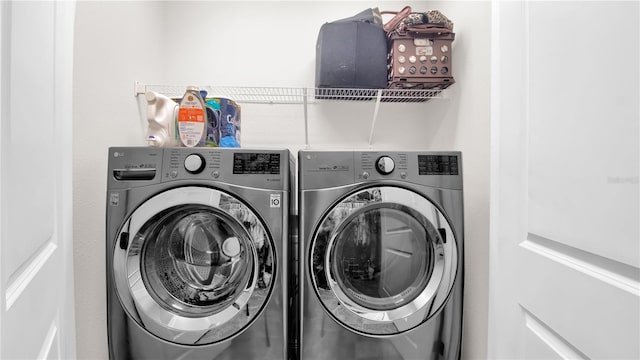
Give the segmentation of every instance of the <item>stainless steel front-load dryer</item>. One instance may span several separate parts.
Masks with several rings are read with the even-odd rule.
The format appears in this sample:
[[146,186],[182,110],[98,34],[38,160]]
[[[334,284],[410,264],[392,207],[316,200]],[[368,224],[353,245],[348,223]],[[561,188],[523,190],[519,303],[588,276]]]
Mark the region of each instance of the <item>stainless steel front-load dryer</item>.
[[455,359],[460,358],[462,327],[463,265],[463,192],[461,154],[457,152],[300,151],[298,156],[299,176],[300,300],[301,312],[300,333],[301,355],[303,359]]
[[107,204],[106,262],[109,351],[110,359],[245,359],[249,358],[286,359],[287,305],[288,219],[290,199],[291,171],[289,151],[205,148],[176,148],[125,147],[109,149]]

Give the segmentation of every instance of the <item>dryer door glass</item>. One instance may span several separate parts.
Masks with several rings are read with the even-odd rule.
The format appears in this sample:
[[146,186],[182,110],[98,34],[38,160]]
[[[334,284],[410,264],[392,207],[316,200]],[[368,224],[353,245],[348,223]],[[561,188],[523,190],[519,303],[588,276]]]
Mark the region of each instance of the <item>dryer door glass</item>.
[[328,258],[330,271],[337,284],[351,300],[364,307],[377,310],[388,310],[403,306],[414,300],[426,287],[432,268],[433,253],[430,243],[434,242],[433,237],[437,235],[433,226],[417,214],[412,214],[409,208],[393,207],[389,204],[381,207],[375,206],[359,211],[344,221],[342,228],[337,232]]
[[452,228],[443,213],[428,199],[410,190],[398,187],[387,186],[367,188],[356,192],[339,201],[323,218],[314,235],[311,247],[309,272],[318,296],[326,311],[337,321],[357,332],[376,335],[394,334],[411,329],[425,321],[440,309],[452,288],[457,268],[457,247]]
[[151,198],[138,207],[124,223],[118,236],[120,240],[114,251],[114,281],[119,298],[128,315],[147,331],[170,342],[187,345],[211,344],[233,338],[249,327],[264,310],[273,292],[277,267],[274,243],[257,214],[239,199],[225,192],[205,187],[182,187],[168,190]]

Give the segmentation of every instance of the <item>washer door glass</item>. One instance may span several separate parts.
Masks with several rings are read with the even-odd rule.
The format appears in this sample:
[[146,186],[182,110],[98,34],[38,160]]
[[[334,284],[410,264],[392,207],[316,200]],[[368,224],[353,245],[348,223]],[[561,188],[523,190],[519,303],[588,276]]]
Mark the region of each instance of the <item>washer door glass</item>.
[[150,220],[140,232],[140,236],[149,240],[144,243],[142,251],[142,278],[154,299],[168,310],[187,316],[213,314],[232,305],[247,285],[251,282],[254,269],[251,239],[243,227],[229,215],[218,209],[196,205],[185,205],[172,208]]
[[238,199],[224,192],[204,187],[184,187],[169,190],[152,197],[135,210],[123,225],[114,252],[114,282],[121,302],[130,316],[151,333],[168,341],[186,345],[214,343],[228,339],[240,333],[250,325],[263,310],[271,295],[276,269],[273,243],[256,214]]
[[358,332],[375,335],[389,335],[408,330],[424,322],[442,306],[452,288],[457,266],[457,252],[452,230],[447,220],[437,207],[426,198],[406,189],[395,187],[375,187],[359,191],[345,198],[332,208],[321,221],[311,246],[311,269],[312,279],[320,300],[329,314],[342,324]]

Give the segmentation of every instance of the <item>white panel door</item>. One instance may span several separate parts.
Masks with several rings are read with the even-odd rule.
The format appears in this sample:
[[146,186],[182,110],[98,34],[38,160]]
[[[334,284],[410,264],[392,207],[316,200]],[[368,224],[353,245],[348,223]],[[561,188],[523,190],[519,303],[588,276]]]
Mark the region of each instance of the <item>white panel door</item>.
[[419,273],[419,269],[411,269],[415,262],[414,243],[414,236],[416,236],[408,225],[399,219],[388,216],[384,216],[379,218],[380,224],[380,238],[377,242],[381,247],[381,252],[382,268],[386,270],[381,274],[382,289],[390,296],[401,293],[406,287],[399,289],[398,287],[406,286],[407,275]]
[[1,122],[0,147],[0,359],[66,359],[75,357],[75,339],[72,246],[71,131],[71,118],[74,2],[10,2],[0,2],[0,48],[2,56],[0,66],[0,112]]
[[494,1],[493,6],[492,63],[492,102],[491,267],[489,358],[509,359],[640,359],[640,297],[639,162],[640,2],[602,2],[510,2]]

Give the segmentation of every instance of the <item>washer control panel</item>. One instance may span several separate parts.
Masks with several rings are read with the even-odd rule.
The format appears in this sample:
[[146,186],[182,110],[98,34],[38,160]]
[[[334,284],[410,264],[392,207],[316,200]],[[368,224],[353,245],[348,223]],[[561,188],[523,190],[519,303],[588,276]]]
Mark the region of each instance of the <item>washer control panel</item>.
[[219,172],[222,164],[222,154],[218,149],[194,148],[167,148],[165,151],[162,177],[163,181],[182,179],[205,178],[215,178],[214,172]]
[[161,181],[192,180],[211,180],[234,183],[236,185],[278,189],[288,182],[289,152],[284,150],[255,150],[231,148],[203,148],[165,148],[161,177]]
[[279,190],[288,189],[291,182],[291,169],[295,164],[288,149],[250,149],[228,148],[165,148],[143,147],[111,147],[109,151],[109,169],[108,186],[112,189],[121,189],[148,185],[156,183],[165,183],[177,181],[199,181],[203,184],[211,184],[201,181],[213,181],[241,186],[259,188],[267,190]]

